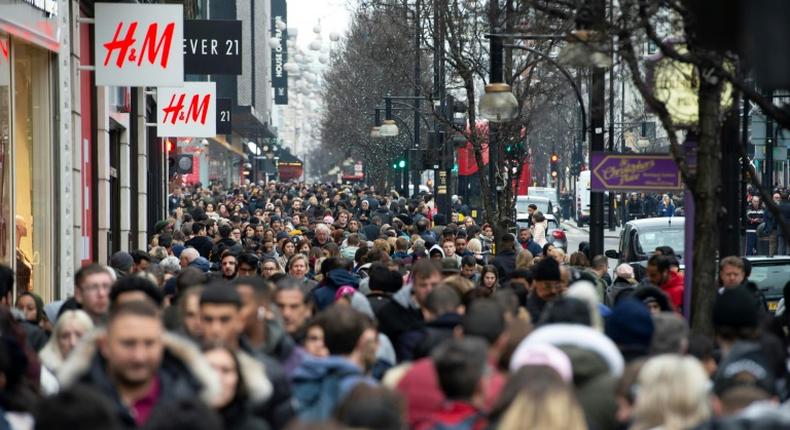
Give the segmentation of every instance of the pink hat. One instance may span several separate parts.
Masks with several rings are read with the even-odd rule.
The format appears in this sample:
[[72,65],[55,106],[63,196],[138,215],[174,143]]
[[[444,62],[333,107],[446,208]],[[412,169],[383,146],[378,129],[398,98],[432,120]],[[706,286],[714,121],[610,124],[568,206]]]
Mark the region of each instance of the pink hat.
[[565,382],[571,383],[572,379],[572,367],[571,362],[566,354],[554,346],[547,344],[531,344],[522,341],[513,353],[510,363],[510,369],[512,373],[524,366],[547,366],[555,370]]
[[352,286],[348,285],[344,285],[344,286],[339,287],[336,292],[334,300],[336,301],[343,297],[350,295],[353,295],[357,290]]
[[328,215],[323,218],[323,222],[327,224],[332,224],[334,223],[334,219],[332,216]]

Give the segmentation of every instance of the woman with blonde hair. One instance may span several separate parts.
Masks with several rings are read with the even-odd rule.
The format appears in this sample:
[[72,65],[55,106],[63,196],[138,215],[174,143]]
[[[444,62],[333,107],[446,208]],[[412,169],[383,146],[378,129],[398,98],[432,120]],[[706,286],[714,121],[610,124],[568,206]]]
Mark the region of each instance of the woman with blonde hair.
[[654,357],[647,361],[639,373],[638,380],[639,389],[634,407],[632,430],[645,430],[657,428],[664,430],[683,430],[696,427],[709,419],[711,414],[708,376],[699,361],[693,357],[674,354],[665,354]]
[[499,422],[494,428],[501,430],[586,430],[587,426],[583,411],[572,389],[553,368],[548,365],[529,365],[523,367],[513,374],[504,389],[500,399],[492,409],[492,421]]
[[39,357],[42,364],[41,381],[42,389],[45,394],[53,394],[59,391],[59,386],[54,376],[67,358],[80,342],[83,337],[93,331],[94,325],[89,315],[81,310],[67,310],[60,315],[48,341],[39,353]]
[[523,249],[517,253],[515,268],[518,269],[528,269],[532,267],[533,260],[534,256],[531,252],[525,249]]

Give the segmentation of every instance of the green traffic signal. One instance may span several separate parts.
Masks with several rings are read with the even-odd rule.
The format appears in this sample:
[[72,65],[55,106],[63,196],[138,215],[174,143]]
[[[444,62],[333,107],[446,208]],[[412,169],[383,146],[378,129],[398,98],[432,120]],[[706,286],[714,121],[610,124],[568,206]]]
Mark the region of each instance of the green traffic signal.
[[398,167],[401,168],[405,168],[406,164],[405,160],[402,159],[398,161]]

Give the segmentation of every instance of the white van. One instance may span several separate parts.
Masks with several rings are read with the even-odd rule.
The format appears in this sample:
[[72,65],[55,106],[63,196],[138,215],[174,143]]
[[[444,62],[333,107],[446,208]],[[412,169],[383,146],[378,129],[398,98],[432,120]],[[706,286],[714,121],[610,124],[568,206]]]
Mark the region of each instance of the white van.
[[576,194],[575,198],[576,204],[576,216],[577,226],[581,227],[589,222],[590,206],[590,170],[585,170],[580,173],[576,183]]

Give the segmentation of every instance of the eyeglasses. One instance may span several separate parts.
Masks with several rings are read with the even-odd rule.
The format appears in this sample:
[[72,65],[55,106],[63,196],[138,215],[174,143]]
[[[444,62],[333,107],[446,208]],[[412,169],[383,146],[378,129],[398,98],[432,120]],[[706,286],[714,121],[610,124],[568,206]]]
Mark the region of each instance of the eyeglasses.
[[109,292],[111,288],[111,284],[89,284],[79,287],[84,292],[90,294],[95,294],[99,292]]

